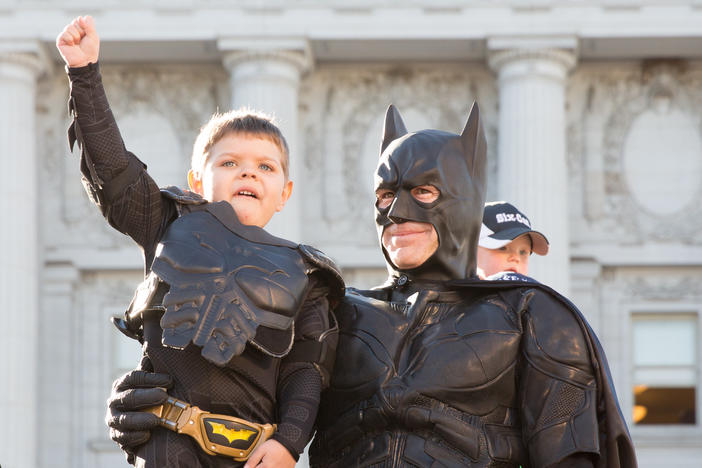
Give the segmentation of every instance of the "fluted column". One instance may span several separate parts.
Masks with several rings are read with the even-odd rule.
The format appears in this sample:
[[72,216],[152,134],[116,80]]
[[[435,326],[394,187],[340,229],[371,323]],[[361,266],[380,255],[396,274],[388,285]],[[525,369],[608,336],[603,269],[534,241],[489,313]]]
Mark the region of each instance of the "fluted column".
[[73,297],[76,285],[80,279],[80,271],[73,265],[68,263],[54,264],[45,263],[42,276],[41,294],[42,300],[41,309],[43,313],[38,328],[40,342],[38,362],[42,363],[41,372],[38,378],[38,402],[37,406],[42,421],[50,421],[50,424],[39,424],[36,438],[42,442],[37,448],[38,466],[42,468],[75,466],[78,457],[74,450],[73,442],[74,428],[78,421],[74,395],[75,391],[74,382],[75,361],[72,351],[76,336],[76,323]]
[[36,79],[42,64],[37,54],[24,50],[17,52],[10,48],[11,44],[0,42],[0,153],[0,164],[4,175],[0,190],[0,200],[3,200],[3,221],[0,225],[0,325],[0,413],[4,422],[0,425],[0,455],[3,468],[23,468],[36,466],[37,418],[37,358],[38,336],[37,326],[38,304],[38,275],[37,168],[35,110]]
[[274,116],[288,143],[290,151],[290,177],[294,184],[293,194],[284,209],[275,215],[266,228],[270,232],[281,237],[295,241],[301,241],[301,233],[302,187],[305,182],[303,171],[304,156],[298,152],[298,116],[299,86],[301,75],[310,67],[312,62],[307,42],[303,40],[268,41],[258,40],[253,42],[222,39],[217,43],[223,55],[224,66],[229,71],[232,100],[231,108],[248,107],[268,113]]
[[544,232],[551,243],[550,253],[545,257],[531,256],[530,275],[566,295],[569,291],[569,246],[566,151],[565,144],[565,90],[568,73],[576,63],[575,42],[570,40],[527,42],[520,40],[494,40],[488,43],[490,50],[489,65],[497,73],[499,86],[498,166],[498,198],[512,202],[530,218],[535,228]]
[[602,267],[596,260],[585,258],[575,259],[571,262],[571,277],[572,281],[569,298],[573,303],[577,305],[580,311],[584,314],[593,330],[600,336],[603,324],[601,313],[602,308],[600,302],[601,288],[599,283],[602,273]]

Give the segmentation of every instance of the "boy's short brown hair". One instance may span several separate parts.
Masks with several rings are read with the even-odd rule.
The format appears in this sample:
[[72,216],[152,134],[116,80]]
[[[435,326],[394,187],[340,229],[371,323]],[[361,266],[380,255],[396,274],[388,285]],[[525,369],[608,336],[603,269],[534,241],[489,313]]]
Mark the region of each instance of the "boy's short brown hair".
[[246,108],[242,108],[222,113],[216,112],[201,129],[194,143],[191,161],[191,170],[200,171],[204,167],[211,149],[220,139],[229,134],[237,134],[262,138],[270,141],[276,145],[281,152],[282,156],[281,164],[286,181],[289,176],[289,149],[286,141],[281,131],[275,123],[272,117],[262,112]]

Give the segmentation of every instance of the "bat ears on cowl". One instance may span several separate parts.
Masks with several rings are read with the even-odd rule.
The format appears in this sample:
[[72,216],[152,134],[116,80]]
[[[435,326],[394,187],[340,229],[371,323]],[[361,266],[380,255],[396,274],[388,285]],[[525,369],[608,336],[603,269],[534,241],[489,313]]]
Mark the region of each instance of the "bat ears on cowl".
[[[471,107],[467,121],[461,134],[461,143],[463,147],[464,153],[470,162],[470,171],[475,180],[484,180],[485,176],[486,158],[486,140],[480,116],[480,112],[479,105],[474,101]],[[381,149],[380,153],[382,154],[390,143],[396,139],[406,135],[408,132],[399,111],[395,106],[391,104],[386,111]]]
[[485,184],[487,160],[487,148],[486,139],[480,115],[480,110],[478,104],[474,100],[469,115],[461,136],[461,141],[464,153],[469,163],[469,170],[474,184],[478,185],[482,184],[481,190],[485,190]]
[[380,153],[382,154],[390,143],[396,139],[408,133],[404,123],[400,114],[396,107],[391,104],[388,108],[386,112],[383,136],[382,140]]

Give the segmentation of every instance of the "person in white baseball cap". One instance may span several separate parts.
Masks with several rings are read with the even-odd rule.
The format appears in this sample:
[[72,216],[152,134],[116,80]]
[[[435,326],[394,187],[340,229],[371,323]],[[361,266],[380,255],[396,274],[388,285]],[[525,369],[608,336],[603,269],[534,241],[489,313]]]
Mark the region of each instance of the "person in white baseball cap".
[[549,243],[545,235],[532,229],[531,223],[527,216],[510,203],[503,201],[494,201],[485,205],[479,241],[477,260],[478,266],[478,275],[483,279],[501,272],[512,272],[527,276],[529,267],[529,260],[531,253],[546,255],[549,249]]

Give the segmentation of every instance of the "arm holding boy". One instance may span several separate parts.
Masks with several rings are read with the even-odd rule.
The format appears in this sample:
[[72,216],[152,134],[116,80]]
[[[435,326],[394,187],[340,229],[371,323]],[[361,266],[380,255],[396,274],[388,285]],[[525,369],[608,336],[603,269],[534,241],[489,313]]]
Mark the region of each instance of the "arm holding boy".
[[[71,84],[71,97],[69,105],[75,119],[69,131],[71,147],[76,140],[81,148],[81,170],[86,190],[111,225],[134,239],[144,251],[146,271],[150,270],[156,256],[156,247],[175,219],[189,210],[189,206],[226,201],[235,211],[233,226],[250,226],[264,227],[275,211],[280,211],[290,195],[292,184],[287,178],[286,163],[281,153],[287,151],[287,146],[264,135],[226,130],[205,144],[207,154],[201,166],[194,166],[189,175],[189,185],[197,195],[176,190],[163,194],[139,160],[126,150],[104,92],[98,66],[99,40],[93,19],[89,16],[76,18],[58,36],[56,44],[66,63]],[[304,349],[317,349],[304,344],[321,340],[330,327],[327,296],[331,288],[338,289],[340,280],[331,286],[325,275],[335,267],[322,263],[308,268],[308,284],[301,309],[296,316],[293,347],[288,355],[271,368],[278,371],[273,377],[259,369],[271,389],[258,382],[244,382],[266,395],[275,394],[278,432],[253,452],[246,466],[292,466],[311,436],[325,371]],[[149,430],[159,425],[156,415],[132,411],[118,415],[120,425],[131,422],[140,432],[126,434],[122,446],[126,449],[149,440]],[[121,402],[132,410],[162,403],[168,396],[160,389],[149,389],[146,393],[128,392],[111,404],[119,406]],[[152,387],[156,377],[162,385],[170,381],[166,375],[137,372],[115,386],[116,391],[133,386]],[[155,370],[145,355],[145,370]],[[246,352],[242,360],[251,359],[252,352]],[[309,263],[311,254],[306,253],[305,261]],[[122,436],[112,432],[113,440]],[[108,409],[108,423],[113,422]]]

